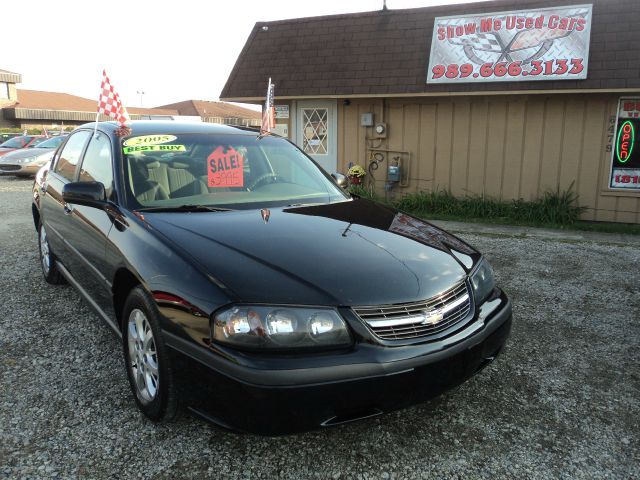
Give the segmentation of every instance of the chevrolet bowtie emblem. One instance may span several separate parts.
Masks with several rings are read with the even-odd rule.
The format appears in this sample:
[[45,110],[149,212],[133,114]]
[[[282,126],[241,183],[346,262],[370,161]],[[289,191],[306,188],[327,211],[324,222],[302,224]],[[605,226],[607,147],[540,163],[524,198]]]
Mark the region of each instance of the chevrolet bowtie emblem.
[[428,311],[424,313],[425,318],[422,323],[428,325],[434,325],[441,321],[444,317],[443,314],[437,311]]

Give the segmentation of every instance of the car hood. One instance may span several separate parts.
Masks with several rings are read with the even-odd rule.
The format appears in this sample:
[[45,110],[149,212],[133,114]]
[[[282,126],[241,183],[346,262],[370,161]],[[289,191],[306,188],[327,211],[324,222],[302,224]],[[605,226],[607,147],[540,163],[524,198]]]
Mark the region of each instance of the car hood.
[[0,162],[5,162],[7,163],[26,158],[31,157],[38,157],[39,159],[46,156],[51,156],[53,152],[53,149],[45,148],[27,148],[23,149],[20,149],[8,152],[0,160]]
[[9,153],[17,149],[13,148],[5,147],[0,147],[0,156],[4,156]]
[[145,221],[188,255],[213,278],[238,296],[229,300],[245,302],[343,305],[370,305],[402,303],[430,298],[463,280],[480,255],[464,242],[428,223],[368,200],[357,199],[333,204],[273,209],[193,213],[144,213]]

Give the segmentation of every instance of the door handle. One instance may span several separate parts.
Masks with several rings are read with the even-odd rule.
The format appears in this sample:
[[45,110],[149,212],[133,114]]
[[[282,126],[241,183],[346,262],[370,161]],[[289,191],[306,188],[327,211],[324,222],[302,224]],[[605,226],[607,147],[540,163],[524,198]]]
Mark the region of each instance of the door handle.
[[65,202],[63,205],[64,214],[69,215],[72,213],[72,209],[69,204]]

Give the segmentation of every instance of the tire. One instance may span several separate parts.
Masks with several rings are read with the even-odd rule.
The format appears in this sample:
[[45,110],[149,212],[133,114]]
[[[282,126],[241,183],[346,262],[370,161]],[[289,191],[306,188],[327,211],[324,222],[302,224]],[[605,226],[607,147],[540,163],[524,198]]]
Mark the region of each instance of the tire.
[[176,390],[171,365],[161,333],[159,313],[152,298],[140,285],[131,291],[124,305],[123,316],[122,342],[124,359],[130,386],[137,406],[144,415],[154,422],[167,422],[173,420],[178,412]]
[[40,263],[45,281],[50,284],[57,285],[66,283],[56,266],[56,258],[51,249],[49,244],[47,235],[44,227],[41,222],[38,226],[38,235],[39,257]]

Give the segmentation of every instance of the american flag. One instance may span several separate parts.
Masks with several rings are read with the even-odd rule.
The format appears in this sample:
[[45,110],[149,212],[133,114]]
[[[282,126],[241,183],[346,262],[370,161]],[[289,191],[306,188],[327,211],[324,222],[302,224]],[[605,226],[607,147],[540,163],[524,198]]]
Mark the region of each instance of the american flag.
[[101,93],[98,102],[98,114],[103,114],[115,119],[122,128],[130,121],[129,115],[125,107],[122,103],[117,92],[114,89],[106,73],[106,70],[103,70],[103,77],[101,87]]
[[266,98],[262,116],[262,122],[260,132],[261,135],[265,134],[270,133],[275,126],[275,118],[274,95],[274,84],[271,83],[271,77],[269,80]]

